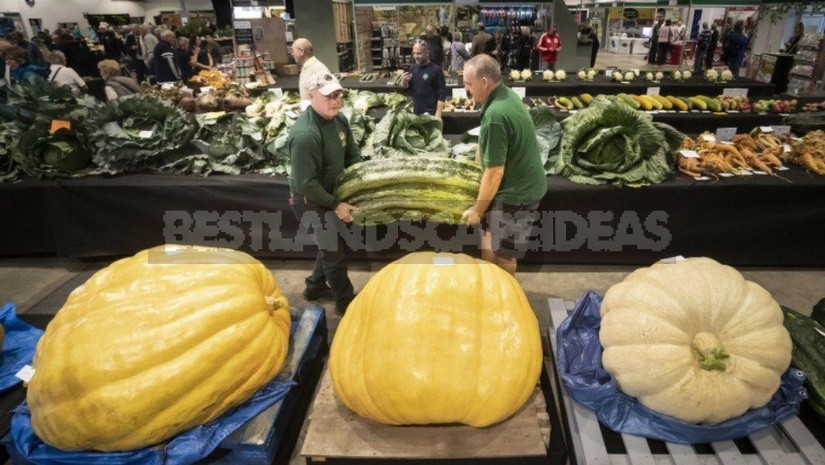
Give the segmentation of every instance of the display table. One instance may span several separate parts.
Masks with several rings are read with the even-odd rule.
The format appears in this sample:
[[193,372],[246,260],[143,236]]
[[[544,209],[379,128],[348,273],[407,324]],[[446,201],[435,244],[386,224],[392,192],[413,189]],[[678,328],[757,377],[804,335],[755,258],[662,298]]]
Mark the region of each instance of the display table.
[[[651,83],[638,79],[628,84],[612,81],[601,73],[593,82],[579,81],[576,76],[577,70],[569,70],[567,79],[562,82],[544,82],[539,74],[529,81],[512,81],[506,77],[504,81],[508,87],[524,87],[527,96],[569,96],[589,93],[595,96],[599,94],[615,95],[619,93],[638,94],[645,95],[648,87],[659,87],[661,95],[688,96],[703,95],[714,97],[722,94],[724,88],[743,88],[748,90],[748,95],[751,99],[772,97],[774,93],[774,85],[745,78],[740,78],[730,83],[709,83],[700,76],[694,76],[687,82],[675,82],[667,79],[660,83]],[[396,86],[387,84],[392,78],[380,78],[368,83],[360,82],[358,77],[348,77],[341,81],[343,88],[376,92],[400,92],[404,90]],[[278,76],[275,84],[269,87],[298,92],[298,76]],[[463,80],[456,76],[456,86],[448,86],[448,94],[452,88],[463,88]],[[264,88],[254,89],[253,94],[264,92]]]
[[[782,115],[773,113],[760,114],[751,112],[741,113],[716,114],[708,112],[690,111],[688,112],[661,112],[652,114],[653,121],[669,124],[678,130],[688,134],[698,134],[704,131],[714,132],[717,127],[736,127],[740,133],[749,131],[760,126],[766,126],[781,125],[784,118]],[[444,123],[443,130],[445,134],[462,134],[480,125],[480,111],[470,112],[446,112],[441,116]],[[557,120],[562,121],[572,113],[553,109]]]
[[[525,256],[526,262],[551,263],[647,265],[660,258],[674,255],[709,256],[733,266],[821,266],[825,261],[825,248],[820,244],[825,234],[825,179],[794,167],[778,176],[748,176],[728,178],[715,182],[698,182],[680,174],[663,184],[637,189],[577,184],[557,176],[547,177],[548,193],[540,204],[546,220],[536,232],[542,242]],[[288,204],[288,180],[257,175],[221,176],[202,178],[175,175],[145,174],[65,180],[38,180],[27,178],[16,184],[0,184],[0,212],[6,225],[0,233],[0,256],[38,253],[74,257],[127,255],[166,242],[193,243],[238,248],[261,257],[314,259],[315,249],[305,237],[295,245],[299,225]],[[391,260],[421,248],[478,253],[474,232],[464,227],[415,225],[399,230],[397,223],[392,231],[399,238],[412,238],[412,244],[374,244],[388,228],[355,228],[363,243],[368,231],[374,242],[353,254],[354,259]],[[620,220],[630,235],[618,233]]]

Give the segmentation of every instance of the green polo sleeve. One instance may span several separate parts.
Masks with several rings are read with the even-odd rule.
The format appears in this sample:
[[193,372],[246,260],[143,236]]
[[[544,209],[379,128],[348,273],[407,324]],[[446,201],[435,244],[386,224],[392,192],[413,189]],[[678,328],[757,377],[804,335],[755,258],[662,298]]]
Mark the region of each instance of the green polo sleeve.
[[319,135],[306,131],[298,131],[291,135],[290,144],[291,177],[295,187],[299,193],[305,195],[311,202],[332,209],[336,207],[338,203],[332,194],[325,189],[319,180],[322,174],[323,158],[322,144]]
[[503,122],[492,119],[483,125],[482,123],[479,136],[479,144],[482,164],[483,168],[503,166],[506,161],[509,137],[505,128]]

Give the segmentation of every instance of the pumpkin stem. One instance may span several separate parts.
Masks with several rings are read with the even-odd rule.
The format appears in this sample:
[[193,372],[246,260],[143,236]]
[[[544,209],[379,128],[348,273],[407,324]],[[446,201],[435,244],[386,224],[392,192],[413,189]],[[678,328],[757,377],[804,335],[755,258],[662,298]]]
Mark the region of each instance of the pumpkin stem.
[[273,309],[277,309],[278,299],[272,296],[265,296],[265,301],[268,306]]
[[694,337],[691,346],[697,353],[697,359],[702,369],[710,371],[717,371],[724,372],[727,366],[722,362],[730,357],[722,347],[718,339],[712,334],[705,332],[699,332]]

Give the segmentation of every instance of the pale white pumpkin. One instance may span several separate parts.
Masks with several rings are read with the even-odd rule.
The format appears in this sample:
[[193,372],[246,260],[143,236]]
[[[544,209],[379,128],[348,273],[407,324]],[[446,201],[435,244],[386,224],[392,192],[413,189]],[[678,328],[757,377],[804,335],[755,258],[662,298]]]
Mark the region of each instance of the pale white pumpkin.
[[656,411],[690,423],[715,423],[739,416],[750,409],[764,406],[778,389],[781,376],[790,365],[792,345],[790,337],[783,325],[783,314],[778,304],[763,287],[744,278],[737,270],[708,258],[699,257],[671,264],[660,263],[634,271],[625,280],[609,289],[601,306],[602,323],[599,336],[603,347],[603,365],[615,378],[621,390]]

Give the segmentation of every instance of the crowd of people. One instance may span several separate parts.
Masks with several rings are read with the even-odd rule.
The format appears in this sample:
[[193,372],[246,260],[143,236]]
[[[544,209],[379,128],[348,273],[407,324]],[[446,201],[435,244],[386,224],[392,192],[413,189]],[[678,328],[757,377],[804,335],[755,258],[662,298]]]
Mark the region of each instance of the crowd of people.
[[[745,33],[745,22],[741,20],[735,21],[728,17],[721,32],[717,23],[703,22],[696,39],[693,70],[696,74],[713,67],[717,48],[721,46],[721,59],[734,75],[738,76],[750,44],[750,39]],[[659,14],[652,30],[650,49],[647,59],[649,64],[661,65],[668,62],[673,49],[673,44],[684,43],[686,39],[686,28],[681,20],[665,19]]]
[[[105,59],[98,63],[97,67],[104,82],[105,95],[109,100],[134,94],[139,91],[139,84],[146,81],[161,83],[186,81],[200,71],[213,69],[222,59],[222,50],[212,34],[189,37],[182,37],[167,24],[155,28],[149,24],[114,27],[101,23],[95,34],[104,51]],[[88,92],[88,86],[75,70],[78,63],[77,50],[87,46],[76,27],[74,30],[59,29],[52,33],[44,29],[28,41],[22,33],[15,31],[0,39],[0,78],[9,83],[25,80],[29,75],[39,75],[55,86],[68,86],[83,92]]]

